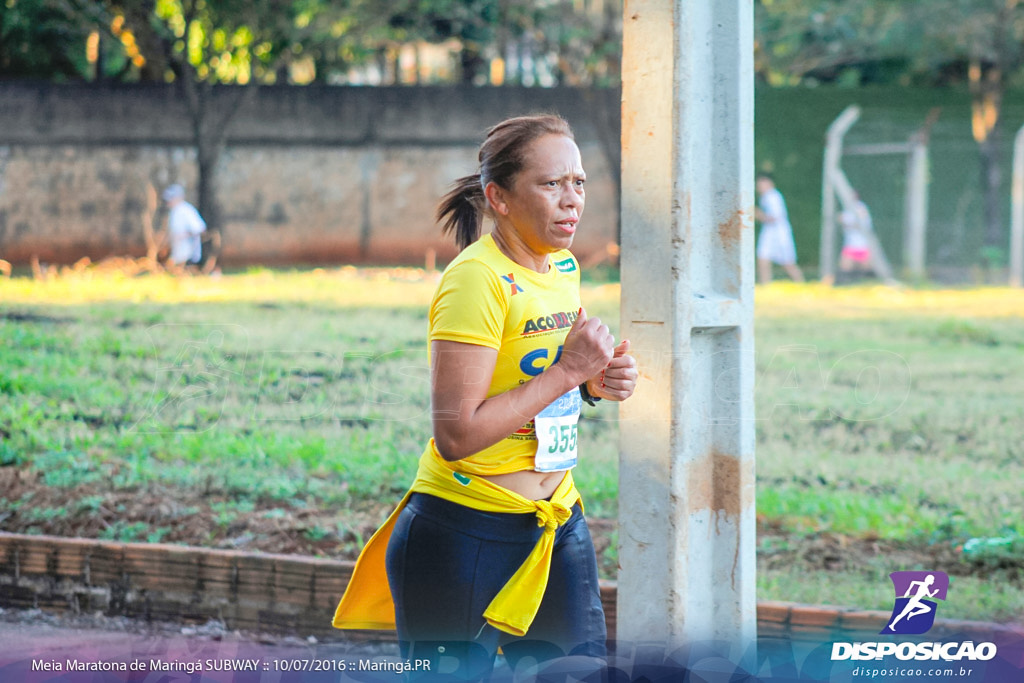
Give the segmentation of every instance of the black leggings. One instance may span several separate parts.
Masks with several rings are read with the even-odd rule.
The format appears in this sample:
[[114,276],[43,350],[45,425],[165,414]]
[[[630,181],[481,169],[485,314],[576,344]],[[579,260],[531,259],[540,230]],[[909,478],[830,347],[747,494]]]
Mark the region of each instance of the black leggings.
[[414,493],[399,516],[387,548],[387,574],[395,604],[397,630],[403,656],[409,660],[430,660],[433,674],[453,669],[450,679],[476,679],[489,674],[499,645],[511,667],[526,656],[542,661],[568,655],[604,657],[606,630],[599,590],[595,550],[580,505],[574,506],[571,518],[556,531],[549,581],[536,617],[525,636],[517,638],[489,626],[482,615],[487,606],[531,552],[542,532],[535,514],[485,513],[427,494]]

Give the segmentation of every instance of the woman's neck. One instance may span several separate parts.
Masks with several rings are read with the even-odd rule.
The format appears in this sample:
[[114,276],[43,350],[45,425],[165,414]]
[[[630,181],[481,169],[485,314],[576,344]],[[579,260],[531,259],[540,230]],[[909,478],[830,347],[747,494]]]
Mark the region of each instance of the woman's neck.
[[496,224],[491,234],[498,249],[511,260],[521,266],[539,273],[547,273],[550,267],[549,254],[538,254],[530,249],[514,230],[503,228],[500,224]]

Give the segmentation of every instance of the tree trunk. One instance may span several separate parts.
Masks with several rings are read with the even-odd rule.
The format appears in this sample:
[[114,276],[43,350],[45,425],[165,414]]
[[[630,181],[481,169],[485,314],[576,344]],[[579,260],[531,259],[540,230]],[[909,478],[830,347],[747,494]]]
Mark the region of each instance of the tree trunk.
[[102,32],[97,32],[97,41],[96,60],[94,67],[93,80],[98,83],[105,81],[105,66],[106,62],[105,55],[105,40]]
[[207,224],[207,229],[212,231],[221,229],[221,225],[217,191],[218,187],[217,167],[223,146],[201,138],[197,141],[198,193],[198,209]]
[[463,45],[460,55],[462,83],[470,85],[475,84],[476,76],[482,72],[485,62],[476,44],[471,44],[467,41]]
[[1000,116],[990,132],[988,137],[980,146],[981,176],[984,201],[984,219],[985,223],[984,244],[986,248],[1001,249],[1005,247],[1002,210],[1003,194],[1001,189],[1002,177],[1001,159],[1002,125]]
[[976,59],[969,65],[969,76],[972,98],[972,131],[979,148],[981,190],[983,199],[984,229],[982,257],[991,263],[1005,247],[1003,236],[1001,183],[1002,179],[1001,159],[1002,123],[1001,108],[1005,87],[1004,70],[998,65],[986,65]]
[[160,36],[155,32],[150,22],[156,11],[156,0],[146,0],[142,2],[130,3],[123,3],[122,10],[125,16],[126,23],[131,29],[135,37],[140,52],[145,59],[145,63],[139,68],[139,80],[146,82],[163,82],[169,65],[164,46]]
[[[195,130],[195,141],[197,153],[197,199],[198,203],[197,207],[207,226],[207,235],[216,235],[216,239],[204,244],[200,262],[201,266],[205,266],[210,260],[218,257],[223,238],[222,221],[220,210],[218,164],[225,145],[225,135],[212,132],[208,121],[203,121]],[[211,246],[216,253],[210,253]]]
[[[253,84],[230,87],[214,100],[214,89],[210,83],[193,83],[195,98],[189,100],[198,104],[193,115],[193,133],[197,153],[198,187],[198,209],[206,222],[208,231],[219,236],[215,244],[222,244],[225,237],[219,197],[219,184],[218,165],[226,144],[228,130],[232,121],[239,111],[251,104],[257,93],[257,86]],[[203,261],[219,254],[207,254],[204,249]]]

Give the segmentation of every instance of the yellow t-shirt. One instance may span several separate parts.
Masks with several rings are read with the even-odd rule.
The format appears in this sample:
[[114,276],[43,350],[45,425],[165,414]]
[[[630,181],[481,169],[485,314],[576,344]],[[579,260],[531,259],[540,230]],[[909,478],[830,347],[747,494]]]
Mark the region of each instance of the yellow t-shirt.
[[[580,309],[578,262],[568,250],[561,250],[550,255],[550,269],[542,274],[519,265],[502,254],[489,233],[462,251],[444,272],[429,311],[429,341],[444,340],[485,346],[498,350],[498,357],[487,397],[503,393],[535,377],[559,359],[563,342]],[[493,475],[532,469],[538,444],[532,419],[518,430],[495,444],[453,464],[458,471],[481,475]],[[427,449],[435,449],[432,439]]]
[[[502,393],[540,374],[558,359],[562,344],[580,309],[578,263],[568,250],[551,254],[549,272],[540,274],[517,265],[500,252],[489,234],[463,250],[445,271],[430,310],[429,340],[445,340],[487,346],[498,350],[498,358],[488,396]],[[483,617],[496,628],[519,637],[527,633],[547,587],[555,530],[569,518],[574,504],[581,502],[570,471],[566,473],[550,500],[532,501],[477,476],[533,469],[538,442],[531,422],[494,445],[466,458],[448,463],[438,454],[431,438],[421,458],[417,477],[409,492],[425,492],[478,510],[513,513],[533,513],[544,530],[532,552],[484,611]],[[394,525],[409,493],[361,552],[349,584],[332,620],[336,628],[377,629],[394,627],[394,609],[385,569],[386,548]]]

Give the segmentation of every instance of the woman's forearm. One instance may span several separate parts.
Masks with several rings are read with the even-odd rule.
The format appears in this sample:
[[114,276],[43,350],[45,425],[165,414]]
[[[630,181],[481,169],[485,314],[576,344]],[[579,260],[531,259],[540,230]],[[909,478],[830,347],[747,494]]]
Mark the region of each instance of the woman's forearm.
[[584,381],[574,376],[570,370],[557,363],[536,377],[510,390],[486,399],[473,406],[466,401],[455,411],[433,410],[433,429],[437,450],[446,460],[453,461],[467,457],[497,443],[519,429],[562,395],[576,388]]

